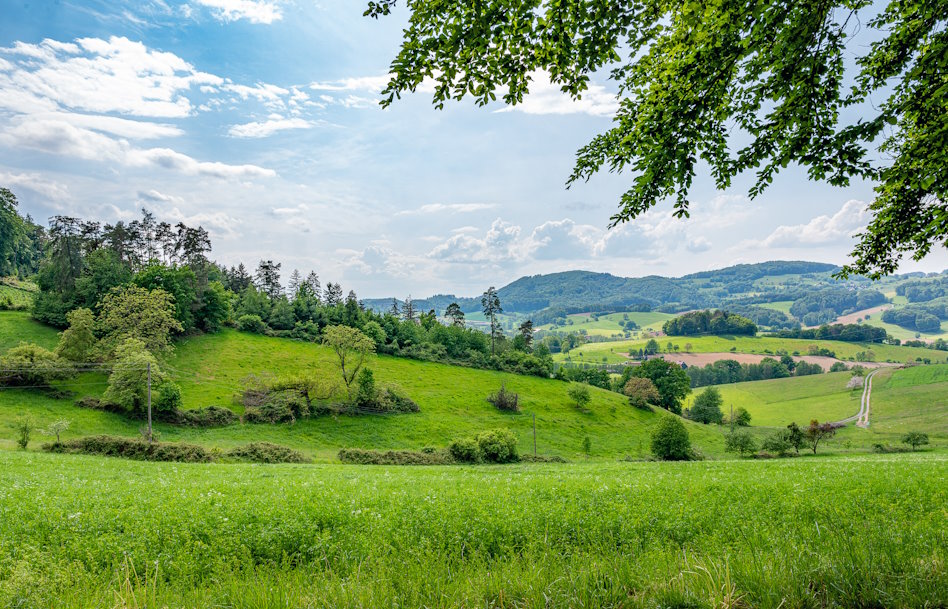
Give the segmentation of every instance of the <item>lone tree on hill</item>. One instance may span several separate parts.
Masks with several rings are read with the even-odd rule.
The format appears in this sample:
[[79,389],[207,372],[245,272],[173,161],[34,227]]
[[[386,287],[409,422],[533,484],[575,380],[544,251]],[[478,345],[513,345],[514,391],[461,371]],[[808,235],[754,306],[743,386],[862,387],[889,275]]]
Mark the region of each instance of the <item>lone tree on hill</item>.
[[333,349],[339,361],[340,369],[345,386],[348,390],[368,356],[376,350],[374,341],[356,328],[345,326],[336,325],[327,327],[324,334],[324,342]]
[[902,438],[902,442],[910,445],[914,452],[920,446],[929,444],[929,438],[927,434],[916,431],[912,431],[905,434]]
[[822,440],[832,438],[836,432],[836,427],[831,423],[826,423],[820,424],[815,418],[804,431],[804,434],[811,447],[813,454],[817,454],[818,445]]
[[502,312],[502,308],[497,290],[491,285],[483,294],[481,298],[482,309],[485,316],[490,321],[491,349],[491,354],[495,354],[495,340],[498,334],[501,330],[497,319],[497,315]]
[[[948,210],[948,99],[944,59],[948,54],[945,0],[872,2],[841,0],[822,2],[771,0],[750,3],[557,1],[553,2],[442,2],[435,0],[403,0],[409,13],[401,49],[390,65],[391,78],[382,93],[383,106],[431,81],[435,107],[469,96],[480,106],[493,102],[499,93],[507,106],[522,103],[533,79],[550,80],[574,100],[583,97],[595,72],[605,72],[618,90],[612,127],[581,148],[566,186],[586,180],[603,168],[635,175],[611,221],[613,226],[639,217],[664,200],[673,199],[676,217],[690,216],[689,194],[699,163],[707,164],[718,189],[726,189],[743,172],[756,172],[749,194],[755,198],[791,163],[805,167],[809,178],[844,187],[853,179],[876,182],[871,221],[853,250],[853,263],[842,268],[841,275],[864,274],[874,278],[895,271],[904,253],[920,260],[936,245],[948,246],[944,225]],[[388,15],[399,0],[370,0],[366,16]],[[853,37],[866,30],[867,42]]]

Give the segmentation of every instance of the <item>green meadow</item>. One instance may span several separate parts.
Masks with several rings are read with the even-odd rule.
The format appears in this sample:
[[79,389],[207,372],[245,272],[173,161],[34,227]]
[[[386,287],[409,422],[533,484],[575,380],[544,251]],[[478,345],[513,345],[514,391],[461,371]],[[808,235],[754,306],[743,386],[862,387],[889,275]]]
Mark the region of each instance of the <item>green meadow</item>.
[[628,313],[612,313],[598,316],[594,321],[588,314],[575,314],[567,316],[568,323],[564,325],[545,324],[536,328],[538,330],[566,331],[570,332],[585,331],[586,335],[606,337],[621,336],[627,331],[621,324],[627,320],[635,322],[640,328],[632,333],[643,331],[660,332],[665,321],[672,319],[675,315],[658,312],[630,312]]
[[[838,341],[791,339],[763,336],[750,337],[720,336],[663,336],[656,338],[664,352],[667,343],[677,344],[682,352],[689,343],[693,352],[735,352],[773,355],[781,351],[806,355],[811,346],[825,348],[834,352],[837,358],[844,359],[856,358],[859,353],[870,351],[874,354],[874,361],[908,362],[920,358],[928,358],[933,362],[948,362],[948,352],[919,347],[909,347],[870,343],[854,343]],[[553,357],[558,361],[570,360],[575,363],[620,363],[626,360],[625,353],[645,347],[648,339],[601,343],[588,343],[572,350],[567,354],[557,354]]]

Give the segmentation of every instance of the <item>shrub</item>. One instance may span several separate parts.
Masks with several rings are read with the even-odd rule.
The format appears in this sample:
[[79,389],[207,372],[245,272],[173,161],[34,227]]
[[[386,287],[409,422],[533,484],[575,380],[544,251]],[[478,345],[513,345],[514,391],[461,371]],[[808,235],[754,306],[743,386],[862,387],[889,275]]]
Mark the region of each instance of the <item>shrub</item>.
[[231,409],[213,405],[205,408],[189,410],[182,410],[178,409],[161,419],[175,424],[201,428],[220,427],[234,424],[241,420]]
[[895,453],[906,453],[913,450],[905,447],[889,446],[882,443],[875,443],[872,448],[873,452],[878,453],[884,454]]
[[500,410],[507,412],[519,412],[519,395],[506,389],[505,382],[497,392],[488,396],[486,400]]
[[673,416],[663,416],[651,437],[651,450],[654,456],[661,460],[688,460],[692,458],[692,450],[689,435],[681,420]]
[[843,362],[836,362],[832,364],[828,372],[839,372],[848,370],[847,365]]
[[504,463],[517,461],[518,457],[516,444],[517,440],[515,434],[508,429],[496,429],[488,431],[482,432],[477,435],[476,439],[483,457],[484,461],[494,463]]
[[654,383],[649,378],[639,377],[630,377],[624,386],[622,392],[628,397],[630,405],[639,409],[651,411],[652,409],[651,405],[660,403],[661,397]]
[[788,429],[782,429],[774,432],[762,441],[761,450],[781,456],[785,456],[793,446],[790,440],[791,431]]
[[519,456],[519,460],[522,462],[549,463],[569,463],[566,459],[557,455],[540,455],[527,454]]
[[103,435],[78,438],[62,442],[58,442],[44,445],[42,449],[50,452],[84,454],[121,457],[131,459],[153,461],[209,462],[213,460],[211,453],[201,446],[181,443],[148,443],[140,439]]
[[733,413],[733,415],[728,419],[728,423],[733,426],[738,426],[745,427],[750,425],[751,417],[750,413],[743,407],[738,407]]
[[591,399],[589,388],[585,384],[579,383],[571,383],[567,391],[568,395],[573,402],[576,408],[583,412],[587,412],[587,406]]
[[247,408],[244,413],[242,419],[244,423],[254,424],[257,423],[274,424],[287,423],[291,424],[295,422],[296,418],[289,401],[278,399],[269,399],[259,406]]
[[757,444],[750,432],[743,430],[734,430],[725,437],[725,451],[738,453],[742,456],[755,452],[757,449]]
[[928,435],[922,432],[914,431],[910,431],[903,436],[901,440],[902,442],[911,446],[913,451],[914,451],[920,446],[929,444],[929,439]]
[[239,330],[252,333],[261,334],[265,334],[269,328],[260,316],[253,314],[246,314],[240,316],[237,321],[237,326]]
[[266,442],[254,442],[230,450],[225,454],[230,458],[260,463],[305,463],[309,461],[301,452],[291,448]]
[[16,442],[20,449],[26,450],[30,441],[32,433],[36,428],[36,422],[30,415],[20,417],[11,425],[17,434],[17,438]]
[[48,386],[51,382],[68,378],[73,375],[72,367],[54,353],[37,345],[31,343],[21,342],[19,345],[10,349],[0,357],[0,385],[32,387],[39,386]]
[[343,463],[373,465],[437,465],[451,464],[456,461],[449,451],[413,451],[407,450],[391,451],[382,451],[359,449],[343,449],[338,452],[338,457]]
[[153,401],[153,409],[160,412],[171,412],[179,409],[181,404],[181,392],[179,387],[176,383],[169,381],[165,381],[159,385],[156,389]]
[[478,442],[475,438],[461,438],[453,440],[449,446],[449,451],[453,458],[462,463],[480,463],[483,459],[483,455]]
[[720,392],[716,387],[709,387],[696,396],[689,413],[689,418],[694,421],[707,424],[711,423],[720,424],[723,420],[723,415],[720,407],[723,402]]
[[419,405],[401,392],[396,386],[388,386],[379,392],[376,405],[381,412],[388,413],[413,413],[421,411]]

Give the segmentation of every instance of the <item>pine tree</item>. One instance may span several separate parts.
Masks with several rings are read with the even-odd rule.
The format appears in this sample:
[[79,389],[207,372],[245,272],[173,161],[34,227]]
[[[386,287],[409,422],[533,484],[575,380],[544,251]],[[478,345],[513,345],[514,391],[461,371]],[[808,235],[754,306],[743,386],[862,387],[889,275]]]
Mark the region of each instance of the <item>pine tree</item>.
[[414,322],[416,318],[416,311],[410,294],[405,300],[402,310],[402,313],[404,320]]
[[528,352],[532,350],[532,345],[534,334],[533,324],[532,320],[527,320],[519,326],[519,333],[523,339],[525,347]]
[[491,332],[491,354],[495,354],[495,344],[496,338],[501,331],[497,319],[497,315],[502,312],[502,309],[497,291],[492,285],[482,296],[481,301],[482,306],[485,317],[489,320]]
[[302,279],[299,270],[294,269],[290,277],[288,287],[288,296],[291,301],[298,297],[300,289],[302,285]]
[[400,317],[401,312],[400,311],[397,299],[393,297],[391,307],[389,310],[389,312],[392,316],[397,318]]
[[453,326],[460,327],[464,327],[465,323],[465,315],[458,304],[456,302],[449,304],[445,312],[445,317],[449,318]]
[[342,304],[342,289],[340,284],[331,282],[327,284],[325,291],[325,304],[328,306],[334,306]]
[[280,281],[280,263],[275,263],[271,260],[261,260],[255,274],[256,286],[272,300],[279,298],[283,291]]
[[320,301],[321,285],[317,274],[315,271],[311,271],[307,276],[304,283],[308,296],[314,297],[318,301]]

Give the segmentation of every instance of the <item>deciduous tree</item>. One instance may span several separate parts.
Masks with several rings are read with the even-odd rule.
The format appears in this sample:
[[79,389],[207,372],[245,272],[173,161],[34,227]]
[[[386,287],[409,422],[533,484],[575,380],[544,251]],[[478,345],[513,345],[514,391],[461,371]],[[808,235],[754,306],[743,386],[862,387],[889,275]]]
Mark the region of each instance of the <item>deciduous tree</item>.
[[333,349],[337,356],[343,381],[348,389],[369,355],[375,351],[375,344],[372,339],[356,328],[335,325],[327,327],[324,334],[324,342]]

